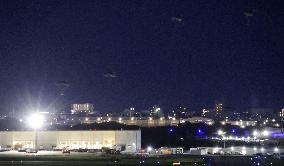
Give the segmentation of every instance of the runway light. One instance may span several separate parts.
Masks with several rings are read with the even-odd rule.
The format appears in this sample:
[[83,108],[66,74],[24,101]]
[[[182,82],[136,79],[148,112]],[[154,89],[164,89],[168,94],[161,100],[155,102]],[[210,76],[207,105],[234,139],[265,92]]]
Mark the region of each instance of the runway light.
[[43,116],[37,113],[35,114],[34,114],[29,117],[28,122],[29,126],[35,129],[40,129],[38,128],[42,127],[44,119]]
[[276,146],[274,149],[275,152],[278,152],[279,150]]
[[255,147],[252,149],[255,151],[258,149]]
[[232,146],[231,148],[232,152],[234,150],[234,146]]

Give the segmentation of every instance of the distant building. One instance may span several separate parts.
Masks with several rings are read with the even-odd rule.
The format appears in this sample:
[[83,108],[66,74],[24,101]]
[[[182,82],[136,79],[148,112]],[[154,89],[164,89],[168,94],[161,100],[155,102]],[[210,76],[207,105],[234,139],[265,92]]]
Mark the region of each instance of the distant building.
[[3,148],[11,148],[16,150],[23,148],[33,148],[38,147],[41,149],[51,150],[55,148],[62,149],[62,148],[77,149],[83,148],[84,149],[100,149],[104,147],[113,148],[120,146],[122,151],[133,152],[139,151],[141,148],[141,130],[112,130],[104,131],[106,130],[97,131],[83,130],[78,131],[38,131],[37,136],[37,141],[35,141],[35,131],[0,131],[0,146]]
[[150,117],[139,117],[141,118],[135,117],[85,117],[87,118],[83,118],[79,121],[83,124],[101,123],[112,122],[116,122],[121,124],[130,125],[134,125],[142,127],[149,127],[168,126],[178,126],[179,122],[180,124],[180,119],[172,118],[171,119],[163,117],[156,118]]
[[208,118],[215,119],[216,117],[216,115],[215,108],[209,108],[211,109],[207,108],[203,108],[203,110],[202,108],[198,115],[194,115],[196,116],[200,116]]
[[212,119],[203,117],[193,117],[189,118],[181,120],[181,124],[182,123],[188,122],[196,124],[197,123],[203,123],[208,125],[212,125],[216,122]]
[[284,118],[284,108],[279,112],[279,116],[283,118]]
[[71,107],[71,113],[76,114],[80,113],[84,113],[88,114],[93,112],[94,110],[94,105],[90,103],[85,103],[81,104],[72,104]]
[[138,116],[136,115],[140,116],[138,114],[140,113],[136,111],[134,107],[131,107],[126,109],[122,112],[122,116],[132,117],[133,116]]
[[216,114],[219,114],[223,112],[223,104],[219,102],[215,104],[215,108]]
[[153,117],[163,117],[164,115],[162,109],[156,105],[155,105],[151,108],[150,112],[150,116]]
[[190,113],[186,107],[182,106],[177,106],[179,107],[174,108],[171,113],[170,116],[177,118],[187,118],[191,116]]
[[210,112],[208,109],[202,109],[202,111],[201,116],[206,117],[206,114]]
[[228,115],[225,115],[228,117],[232,120],[249,120],[258,119],[253,117],[255,116],[252,115],[255,115],[251,113],[246,111],[240,112],[234,112],[236,111],[232,112]]
[[248,112],[255,114],[256,114],[261,118],[274,118],[279,115],[278,114],[278,113],[275,112],[279,112],[271,108],[251,108],[247,110],[249,111]]

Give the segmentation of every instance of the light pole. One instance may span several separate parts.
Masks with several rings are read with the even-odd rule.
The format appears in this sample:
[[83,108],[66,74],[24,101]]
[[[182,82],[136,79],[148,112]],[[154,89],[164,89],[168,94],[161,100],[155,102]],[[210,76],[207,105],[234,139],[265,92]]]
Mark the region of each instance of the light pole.
[[225,134],[226,133],[221,130],[218,130],[217,133],[218,135],[222,136],[223,142],[223,148],[227,147],[225,145],[225,137],[224,136]]
[[35,135],[34,133],[35,139],[34,137],[35,150],[37,153],[38,149],[38,129],[42,127],[43,123],[43,116],[38,113],[34,113],[36,114],[31,115],[28,120],[29,126],[34,129]]

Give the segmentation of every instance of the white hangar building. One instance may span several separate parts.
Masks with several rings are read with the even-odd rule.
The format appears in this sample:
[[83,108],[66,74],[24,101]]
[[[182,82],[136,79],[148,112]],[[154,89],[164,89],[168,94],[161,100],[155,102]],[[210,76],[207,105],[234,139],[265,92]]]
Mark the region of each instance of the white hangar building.
[[71,149],[87,148],[88,149],[100,149],[104,147],[114,148],[116,146],[120,146],[123,151],[133,152],[137,151],[141,149],[141,130],[81,130],[79,131],[38,131],[37,133],[34,131],[0,131],[0,144],[1,148],[10,148],[14,149],[25,148],[39,148],[49,150],[56,148],[62,148],[67,147]]

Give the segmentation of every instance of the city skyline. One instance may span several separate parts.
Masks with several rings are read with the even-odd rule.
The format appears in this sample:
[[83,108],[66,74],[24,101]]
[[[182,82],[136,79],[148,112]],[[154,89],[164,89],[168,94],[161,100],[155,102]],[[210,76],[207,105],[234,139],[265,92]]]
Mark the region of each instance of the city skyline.
[[212,1],[205,3],[198,1],[150,1],[138,2],[94,1],[88,0],[83,3],[75,1],[7,1],[0,6],[2,24],[0,33],[1,37],[0,42],[0,112],[8,112],[12,110],[38,108],[51,108],[61,104],[69,105],[73,103],[89,102],[94,104],[96,109],[105,112],[111,110],[118,111],[131,107],[139,109],[148,108],[156,104],[165,109],[169,109],[173,106],[184,105],[195,111],[200,110],[204,107],[214,107],[216,101],[220,101],[225,104],[240,110],[252,107],[267,107],[275,109],[283,108],[284,89],[283,84],[284,61],[283,52],[283,18],[281,6],[284,2],[228,1],[222,2]]

